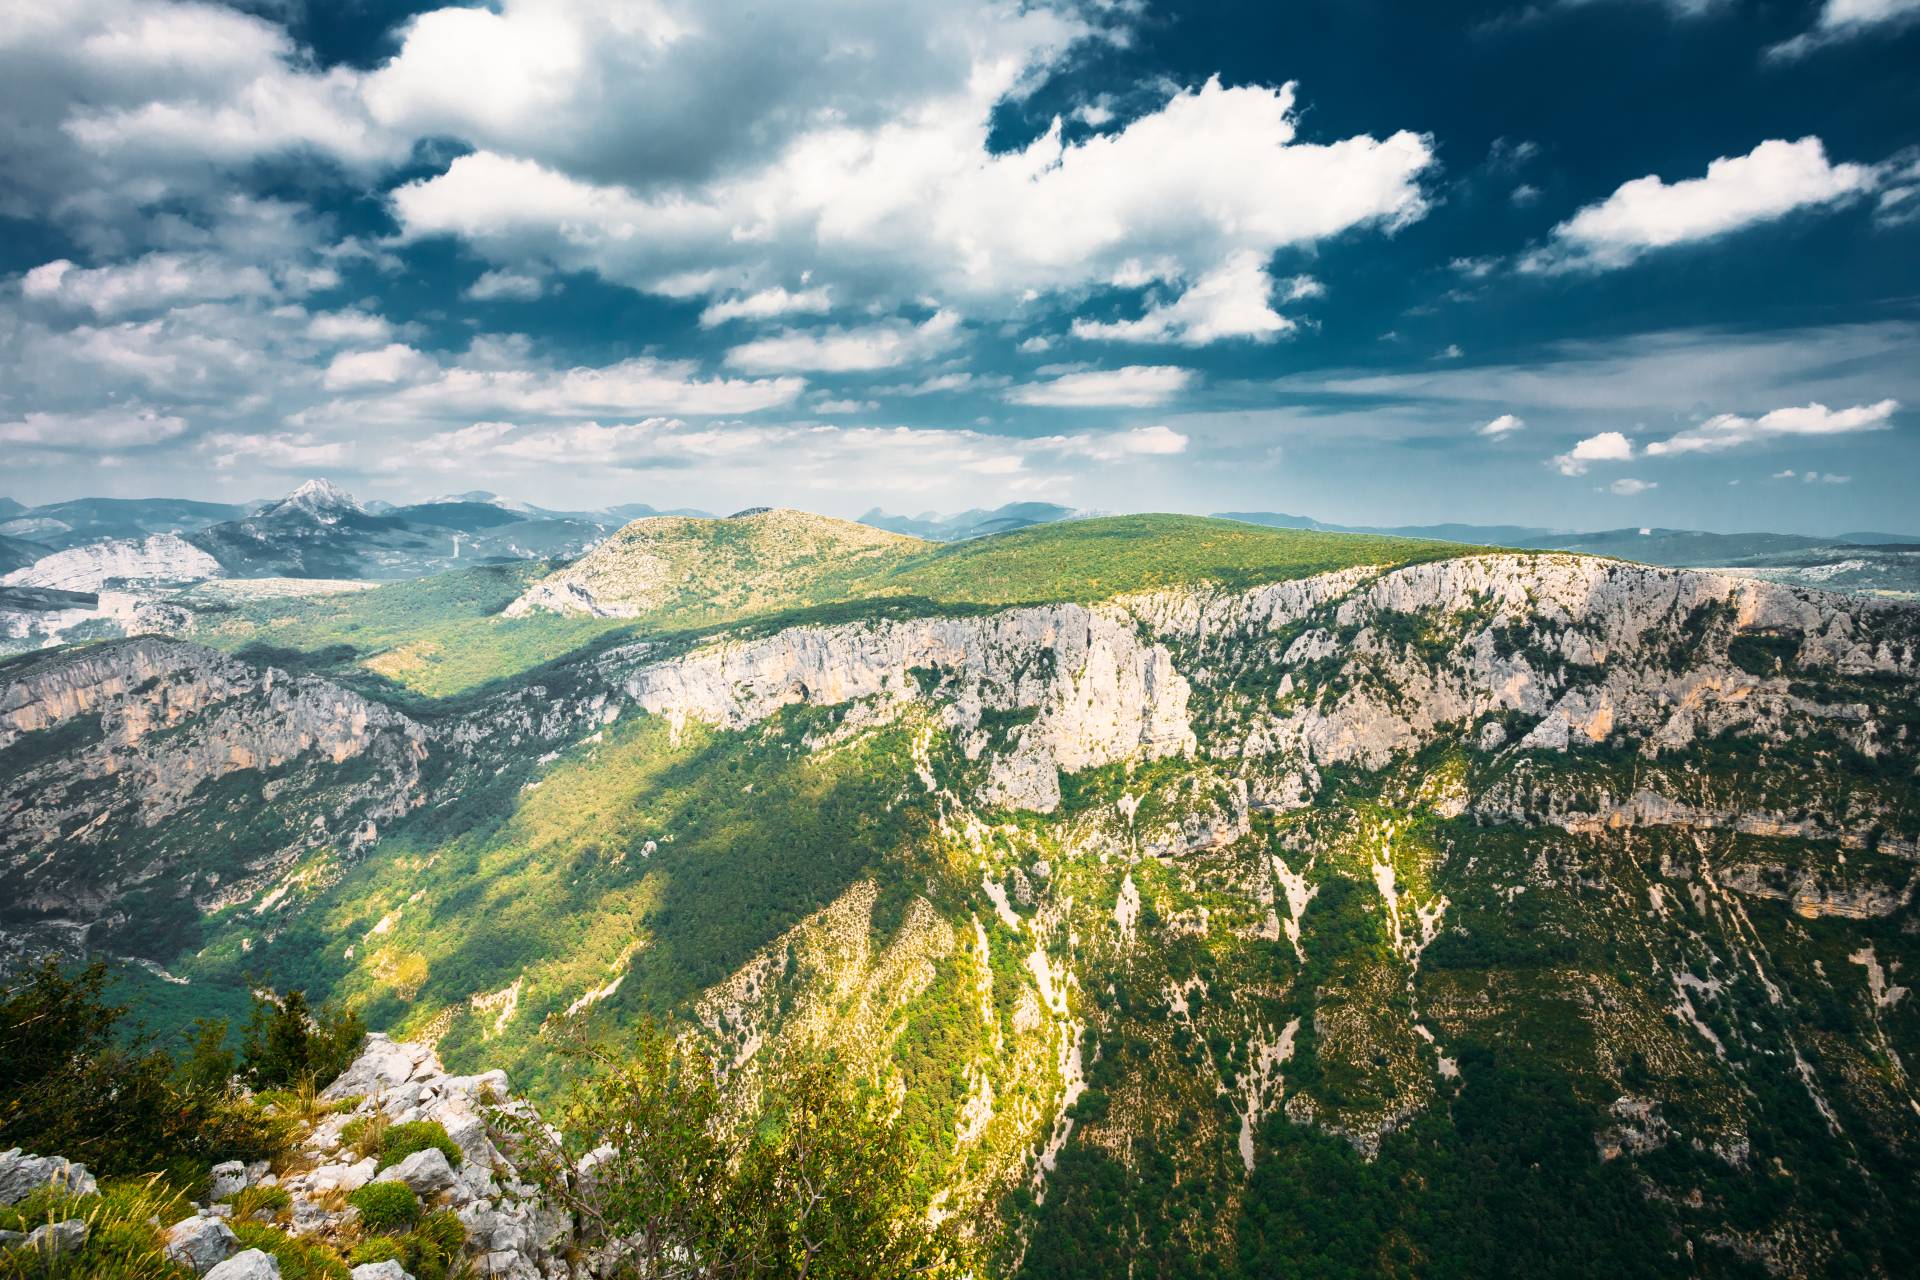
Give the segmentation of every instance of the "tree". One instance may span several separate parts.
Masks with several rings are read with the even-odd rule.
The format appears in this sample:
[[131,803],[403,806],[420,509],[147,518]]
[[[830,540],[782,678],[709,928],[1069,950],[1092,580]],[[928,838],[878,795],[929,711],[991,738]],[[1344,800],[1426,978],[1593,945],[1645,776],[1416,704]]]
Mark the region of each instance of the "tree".
[[711,1062],[649,1021],[641,1023],[624,1052],[576,1038],[562,1042],[561,1052],[585,1067],[554,1132],[527,1113],[503,1109],[497,1118],[522,1138],[521,1169],[575,1217],[576,1231],[637,1275],[692,1280],[729,1280],[734,1276],[851,1277],[957,1276],[964,1273],[965,1249],[952,1225],[933,1226],[913,1190],[911,1140],[884,1093],[852,1079],[834,1059],[818,1051],[795,1052],[767,1069],[757,1102],[745,1116],[729,1117]]
[[[278,1150],[280,1133],[271,1118],[236,1097],[210,1057],[180,1071],[169,1054],[140,1035],[122,1031],[125,1008],[106,1001],[107,966],[97,962],[70,975],[50,959],[0,995],[0,1146],[66,1156],[106,1173],[153,1171],[181,1161],[257,1158]],[[217,1056],[221,1041],[204,1025],[196,1045]]]
[[306,1081],[319,1088],[329,1083],[350,1065],[365,1038],[365,1028],[356,1011],[339,1011],[323,1006],[317,1013],[310,1009],[303,990],[294,989],[281,996],[255,994],[253,1010],[243,1040],[242,1059],[247,1076],[258,1087],[285,1087]]

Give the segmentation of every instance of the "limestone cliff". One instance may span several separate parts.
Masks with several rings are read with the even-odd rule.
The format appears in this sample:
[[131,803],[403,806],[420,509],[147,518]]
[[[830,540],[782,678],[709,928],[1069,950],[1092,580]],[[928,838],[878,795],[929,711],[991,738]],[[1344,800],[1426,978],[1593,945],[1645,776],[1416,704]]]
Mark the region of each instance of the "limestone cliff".
[[221,576],[224,571],[214,557],[175,534],[154,534],[142,539],[115,539],[56,552],[0,578],[0,584],[19,587],[35,587],[78,592],[97,592],[110,585],[144,583],[187,584]]
[[[149,638],[16,662],[0,672],[0,818],[0,874],[14,917],[37,917],[48,929],[82,928],[101,919],[126,921],[128,893],[138,893],[149,916],[164,902],[205,908],[249,896],[312,848],[353,848],[375,839],[379,825],[420,804],[420,766],[428,748],[425,732],[401,713],[325,682],[256,667],[196,645]],[[211,839],[174,835],[190,810],[212,825]]]

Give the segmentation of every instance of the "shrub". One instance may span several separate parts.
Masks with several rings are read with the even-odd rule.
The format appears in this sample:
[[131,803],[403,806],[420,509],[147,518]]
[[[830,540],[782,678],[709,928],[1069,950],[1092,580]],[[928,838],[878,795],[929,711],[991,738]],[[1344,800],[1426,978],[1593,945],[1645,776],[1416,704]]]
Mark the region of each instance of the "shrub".
[[391,1126],[387,1130],[381,1143],[379,1169],[398,1163],[411,1155],[429,1148],[437,1148],[445,1155],[451,1167],[458,1168],[462,1160],[462,1154],[439,1121],[415,1121]]
[[287,1087],[306,1080],[313,1089],[323,1088],[350,1065],[363,1043],[366,1029],[355,1012],[328,1009],[310,1010],[303,991],[295,989],[280,997],[257,996],[243,1042],[242,1061],[246,1074],[257,1087]]
[[378,1235],[361,1240],[352,1247],[348,1255],[348,1262],[352,1266],[390,1261],[405,1262],[405,1251],[401,1244],[394,1236]]
[[219,1071],[219,1024],[204,1024],[196,1035],[194,1057],[183,1071],[167,1052],[123,1025],[125,1009],[104,1000],[107,966],[97,963],[70,975],[51,959],[0,994],[0,1146],[59,1153],[88,1165],[98,1173],[146,1173],[174,1162],[204,1165],[232,1158],[250,1160],[271,1156],[284,1149],[289,1135],[285,1124],[234,1093]]
[[277,1186],[251,1186],[244,1189],[231,1199],[235,1217],[242,1218],[273,1219],[289,1211],[291,1207],[291,1197],[287,1189]]
[[341,1140],[359,1158],[381,1155],[390,1123],[385,1113],[377,1111],[371,1114],[352,1118],[341,1130]]
[[411,1231],[399,1236],[386,1235],[369,1237],[357,1243],[348,1255],[351,1265],[395,1260],[416,1280],[446,1280],[465,1240],[465,1231],[456,1214],[449,1210],[439,1210],[424,1215]]
[[420,1215],[420,1204],[414,1192],[402,1182],[371,1182],[347,1195],[347,1202],[359,1210],[363,1226],[374,1232],[391,1232],[412,1224]]
[[241,1249],[259,1249],[273,1256],[278,1264],[280,1280],[350,1280],[349,1269],[336,1253],[324,1245],[299,1239],[278,1228],[257,1222],[234,1222],[232,1226]]
[[[968,1248],[954,1220],[932,1225],[913,1177],[914,1152],[889,1095],[868,1086],[821,1050],[798,1050],[770,1068],[755,1112],[735,1129],[718,1124],[723,1105],[708,1062],[652,1022],[641,1022],[629,1054],[581,1041],[562,1042],[561,1049],[589,1065],[565,1108],[558,1146],[543,1125],[503,1114],[500,1119],[523,1140],[521,1172],[582,1224],[584,1246],[610,1245],[622,1261],[644,1275],[673,1257],[700,1257],[718,1273],[952,1278],[968,1274]],[[580,1156],[605,1143],[614,1150],[586,1186],[570,1175]]]

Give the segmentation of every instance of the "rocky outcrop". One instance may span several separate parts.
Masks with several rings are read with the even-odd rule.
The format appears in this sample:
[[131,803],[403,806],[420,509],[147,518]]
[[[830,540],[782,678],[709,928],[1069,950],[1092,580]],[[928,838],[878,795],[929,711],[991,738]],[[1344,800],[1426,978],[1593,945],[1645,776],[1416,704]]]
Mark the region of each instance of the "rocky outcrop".
[[223,570],[214,558],[176,534],[155,534],[142,539],[119,539],[59,551],[0,578],[1,585],[97,593],[110,585],[143,584],[185,584],[222,576]]
[[[197,1274],[204,1274],[238,1252],[238,1238],[223,1218],[196,1214],[170,1226],[166,1234],[165,1254],[168,1258],[189,1267]],[[209,1191],[209,1199],[215,1201],[227,1199],[245,1186],[218,1194],[225,1189],[217,1186]]]
[[[1336,764],[1376,769],[1449,733],[1472,731],[1489,743],[1506,741],[1508,720],[1519,726],[1519,748],[1554,751],[1626,741],[1652,755],[1732,731],[1773,741],[1829,732],[1868,756],[1909,748],[1854,695],[1811,687],[1807,677],[1920,679],[1920,628],[1914,610],[1749,580],[1564,556],[1467,557],[1384,572],[1351,570],[1237,592],[1194,589],[1133,596],[1104,605],[1019,608],[984,617],[919,619],[790,629],[765,638],[721,641],[686,656],[639,666],[624,678],[626,696],[648,712],[739,729],[789,704],[930,698],[973,756],[989,758],[988,801],[1044,811],[1058,804],[1058,776],[1123,759],[1195,752],[1245,763],[1255,806],[1290,807],[1312,795],[1319,769]],[[1736,662],[1732,646],[1744,636],[1792,644],[1792,669],[1759,675]],[[996,743],[981,728],[1006,712],[1032,717]]]
[[56,1156],[45,1156],[26,1153],[18,1147],[0,1154],[0,1206],[15,1204],[42,1188],[51,1187],[60,1192],[81,1196],[96,1194],[97,1182],[84,1166]]
[[391,794],[384,815],[404,811],[426,743],[426,733],[400,713],[322,680],[258,668],[200,646],[154,638],[115,644],[36,664],[0,688],[0,751],[22,744],[27,735],[88,724],[87,741],[60,759],[58,784],[122,775],[137,789],[143,822],[150,827],[175,812],[202,783],[237,770],[273,770],[307,757],[337,765],[371,753],[390,769]]
[[[505,1073],[497,1070],[470,1076],[449,1076],[429,1045],[393,1041],[379,1034],[370,1036],[360,1057],[323,1092],[330,1101],[357,1099],[351,1108],[321,1121],[300,1143],[317,1165],[278,1181],[293,1196],[293,1218],[303,1234],[331,1235],[347,1227],[346,1215],[332,1208],[335,1190],[373,1180],[403,1181],[428,1205],[453,1209],[465,1228],[467,1259],[477,1275],[515,1280],[556,1280],[569,1274],[564,1252],[571,1233],[568,1219],[541,1204],[534,1187],[520,1181],[512,1160],[513,1139],[488,1120],[496,1110],[506,1109],[537,1120],[526,1104],[511,1098]],[[422,1151],[381,1172],[343,1148],[341,1132],[357,1118],[378,1114],[397,1124],[426,1120],[440,1123],[462,1154],[457,1170],[437,1148]]]
[[[1526,728],[1518,746],[1552,751],[1627,740],[1651,755],[1731,731],[1781,742],[1814,731],[1831,732],[1870,757],[1899,746],[1861,703],[1821,698],[1806,686],[1808,676],[1920,678],[1920,626],[1909,608],[1698,572],[1657,569],[1580,557],[1503,555],[1458,558],[1378,574],[1338,574],[1231,594],[1168,593],[1125,602],[1173,647],[1195,686],[1222,691],[1222,713],[1200,730],[1205,750],[1225,756],[1278,758],[1301,770],[1338,763],[1376,768],[1449,732],[1510,715]],[[1734,660],[1730,644],[1747,635],[1791,644],[1791,670],[1757,675]],[[1235,683],[1250,678],[1274,692],[1265,703],[1231,695]]]

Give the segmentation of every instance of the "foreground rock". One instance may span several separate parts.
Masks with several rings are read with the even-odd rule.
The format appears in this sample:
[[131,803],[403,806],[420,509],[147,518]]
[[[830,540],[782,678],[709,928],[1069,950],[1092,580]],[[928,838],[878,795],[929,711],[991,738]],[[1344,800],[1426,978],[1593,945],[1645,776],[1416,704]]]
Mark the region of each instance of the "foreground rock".
[[15,1148],[0,1154],[0,1205],[12,1205],[44,1187],[51,1186],[78,1197],[97,1193],[96,1179],[83,1166],[56,1156],[42,1156],[23,1153],[21,1149]]
[[196,1215],[178,1222],[168,1230],[166,1252],[169,1258],[189,1266],[197,1273],[203,1274],[229,1258],[238,1248],[237,1237],[227,1223],[217,1218]]
[[[521,1109],[526,1104],[510,1101],[505,1072],[450,1077],[429,1045],[399,1042],[374,1033],[359,1058],[322,1095],[331,1102],[359,1099],[354,1106],[323,1119],[301,1140],[301,1151],[316,1163],[309,1169],[284,1175],[278,1183],[292,1195],[292,1228],[297,1234],[326,1238],[350,1235],[355,1211],[338,1207],[341,1192],[375,1180],[403,1182],[417,1193],[426,1207],[452,1209],[466,1230],[466,1258],[475,1275],[513,1280],[557,1280],[570,1274],[563,1252],[571,1237],[568,1219],[540,1205],[535,1188],[519,1180],[510,1153],[513,1144],[487,1121],[490,1108]],[[383,1115],[392,1125],[426,1120],[440,1123],[462,1154],[457,1170],[440,1150],[430,1147],[378,1172],[374,1158],[361,1158],[343,1143],[342,1133],[355,1119]]]
[[281,1274],[278,1262],[274,1257],[258,1249],[249,1249],[221,1263],[206,1274],[206,1280],[279,1280]]

